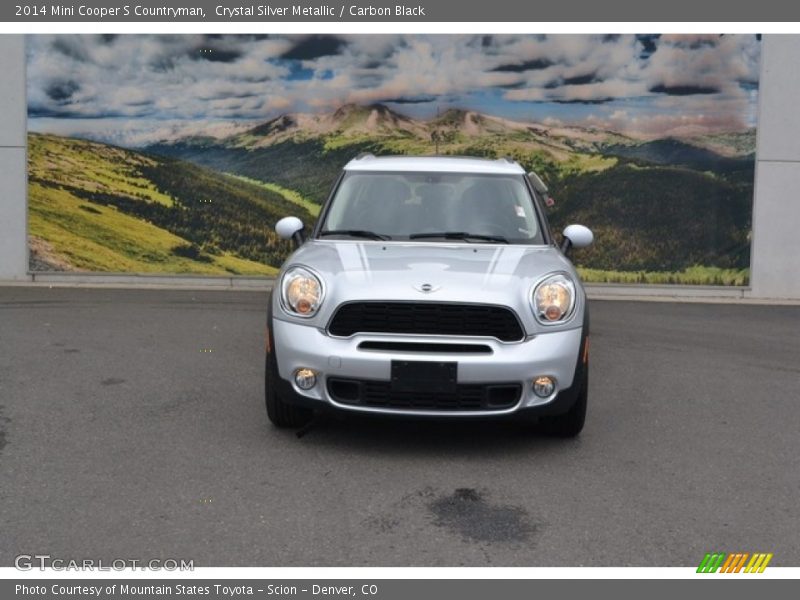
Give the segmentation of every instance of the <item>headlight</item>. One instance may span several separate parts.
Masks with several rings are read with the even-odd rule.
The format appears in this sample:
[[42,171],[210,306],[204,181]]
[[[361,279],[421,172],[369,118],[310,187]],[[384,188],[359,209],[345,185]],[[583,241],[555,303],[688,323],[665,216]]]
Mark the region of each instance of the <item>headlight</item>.
[[575,302],[575,286],[573,281],[565,274],[558,273],[550,276],[538,283],[534,290],[532,297],[532,301],[535,317],[544,324],[554,324],[564,321],[571,315]]
[[316,313],[322,301],[323,291],[320,279],[308,270],[301,267],[292,267],[284,274],[281,284],[281,297],[283,308],[291,314],[301,317],[311,317]]

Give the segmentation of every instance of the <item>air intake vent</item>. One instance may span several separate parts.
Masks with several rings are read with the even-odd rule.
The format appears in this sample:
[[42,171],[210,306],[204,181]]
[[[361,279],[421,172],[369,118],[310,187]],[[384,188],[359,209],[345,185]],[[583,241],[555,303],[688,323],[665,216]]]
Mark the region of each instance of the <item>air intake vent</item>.
[[434,392],[421,386],[419,390],[398,390],[393,388],[391,382],[342,378],[329,378],[327,384],[328,392],[335,401],[348,405],[399,410],[430,410],[446,412],[451,411],[493,411],[511,408],[519,402],[521,391],[521,385],[517,383],[475,384],[458,384],[452,392]]

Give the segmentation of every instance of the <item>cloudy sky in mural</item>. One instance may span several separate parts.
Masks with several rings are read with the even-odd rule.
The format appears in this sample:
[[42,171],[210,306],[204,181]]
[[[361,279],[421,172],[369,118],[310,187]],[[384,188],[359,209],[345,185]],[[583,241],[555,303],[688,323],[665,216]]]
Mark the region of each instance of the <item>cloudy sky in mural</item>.
[[347,103],[383,103],[404,114],[424,119],[453,106],[518,120],[600,127],[644,138],[741,130],[755,125],[760,42],[755,36],[581,35],[535,36],[531,35],[220,36],[65,35],[28,37],[28,91],[29,125],[32,130],[86,136],[135,145],[193,132],[223,133],[235,123],[261,121],[286,112],[325,112]]

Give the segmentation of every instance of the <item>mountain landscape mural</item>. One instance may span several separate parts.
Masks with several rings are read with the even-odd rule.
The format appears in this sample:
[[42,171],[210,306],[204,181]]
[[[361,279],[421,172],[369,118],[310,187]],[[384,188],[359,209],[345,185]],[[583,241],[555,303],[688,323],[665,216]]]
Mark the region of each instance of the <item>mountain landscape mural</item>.
[[29,38],[29,234],[32,270],[271,275],[292,248],[272,233],[276,220],[291,213],[311,225],[344,163],[361,153],[511,157],[543,177],[555,201],[548,214],[554,229],[579,221],[595,230],[596,244],[573,255],[585,279],[595,281],[742,285],[747,283],[753,187],[759,39],[755,36],[180,36],[35,36]]

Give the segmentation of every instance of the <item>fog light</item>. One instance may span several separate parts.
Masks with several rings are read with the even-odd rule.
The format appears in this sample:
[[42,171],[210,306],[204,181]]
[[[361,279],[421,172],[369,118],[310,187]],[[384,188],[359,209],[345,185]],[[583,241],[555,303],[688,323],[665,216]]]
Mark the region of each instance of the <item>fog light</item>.
[[545,398],[550,396],[555,389],[555,382],[552,378],[545,376],[540,376],[533,380],[533,391],[538,397]]
[[294,376],[295,383],[297,387],[303,390],[308,390],[315,386],[316,382],[316,374],[313,370],[306,368],[300,368],[295,371]]

